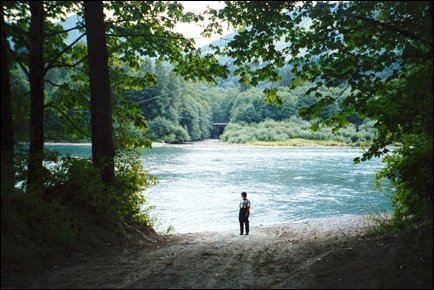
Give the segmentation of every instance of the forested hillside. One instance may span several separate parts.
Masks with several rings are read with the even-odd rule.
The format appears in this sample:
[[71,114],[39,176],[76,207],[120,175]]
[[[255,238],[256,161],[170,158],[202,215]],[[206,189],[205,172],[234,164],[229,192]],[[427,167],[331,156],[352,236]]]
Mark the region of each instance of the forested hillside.
[[[153,141],[179,143],[209,139],[213,130],[212,123],[234,123],[243,124],[242,127],[228,127],[232,130],[244,128],[237,133],[246,136],[242,138],[233,138],[223,137],[223,141],[242,143],[257,141],[279,141],[283,139],[300,138],[315,140],[334,140],[348,143],[372,141],[375,132],[369,119],[361,119],[355,115],[348,118],[351,122],[343,134],[320,133],[315,134],[307,133],[314,122],[308,117],[300,117],[300,110],[315,103],[315,98],[304,93],[313,84],[303,84],[292,91],[286,84],[290,84],[290,71],[288,67],[281,69],[282,80],[277,87],[282,100],[282,104],[266,102],[263,90],[273,84],[265,82],[256,87],[239,85],[239,78],[231,74],[225,79],[218,79],[218,84],[194,83],[176,75],[172,66],[166,63],[156,63],[154,59],[145,58],[140,68],[136,72],[128,71],[138,78],[142,78],[142,89],[131,88],[127,90],[128,101],[136,104],[149,127],[142,135]],[[70,99],[64,97],[65,92],[57,84],[65,83],[73,80],[67,69],[55,69],[48,74],[47,86],[47,100],[49,105],[45,118],[45,132],[47,140],[57,142],[90,142],[90,114],[84,108],[87,98],[83,95],[70,95]],[[25,141],[28,137],[28,112],[30,104],[26,96],[28,85],[21,71],[17,68],[12,71],[16,96],[13,104],[24,113],[17,114],[15,120],[18,140]],[[340,97],[337,102],[326,107],[322,117],[330,116],[340,111],[340,105],[348,94],[345,88],[327,90],[330,95]],[[281,122],[280,127],[290,126],[281,133],[263,136],[254,133],[251,137],[247,137],[255,128],[248,125],[262,123],[271,130],[279,123],[264,122],[268,120]],[[296,119],[303,121],[303,128],[291,121]],[[360,124],[365,124],[363,132],[359,132]],[[150,87],[146,82],[151,75]],[[59,98],[62,102],[56,104]],[[72,94],[82,93],[78,91]]]

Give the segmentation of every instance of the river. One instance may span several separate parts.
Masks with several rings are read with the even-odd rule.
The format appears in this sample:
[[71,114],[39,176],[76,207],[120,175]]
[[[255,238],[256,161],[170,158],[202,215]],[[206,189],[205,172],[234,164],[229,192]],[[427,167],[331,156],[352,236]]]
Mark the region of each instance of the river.
[[[214,140],[209,140],[185,145],[156,145],[150,150],[144,150],[142,156],[144,164],[151,174],[158,177],[159,183],[144,192],[149,205],[154,207],[151,213],[155,220],[155,228],[162,233],[171,227],[178,233],[229,230],[238,231],[238,207],[241,191],[246,191],[251,202],[250,227],[288,222],[297,222],[314,218],[325,218],[352,215],[364,215],[392,211],[390,199],[385,195],[390,194],[390,189],[385,185],[382,190],[375,189],[374,175],[384,165],[379,158],[354,165],[353,158],[362,155],[361,149],[341,147],[270,147],[231,145]],[[47,148],[82,157],[90,154],[90,145],[47,145]]]

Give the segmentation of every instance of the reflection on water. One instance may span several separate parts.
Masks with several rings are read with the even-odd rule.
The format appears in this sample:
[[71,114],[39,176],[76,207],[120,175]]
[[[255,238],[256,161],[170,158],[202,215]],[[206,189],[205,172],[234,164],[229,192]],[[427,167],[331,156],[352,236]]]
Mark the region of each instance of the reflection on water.
[[[241,191],[247,191],[252,206],[250,220],[251,226],[266,225],[315,218],[349,215],[367,214],[391,210],[390,201],[385,195],[386,190],[380,191],[374,187],[374,175],[383,165],[379,159],[354,165],[352,158],[362,155],[360,149],[333,147],[262,147],[231,145],[226,145],[216,141],[207,141],[189,145],[157,147],[143,151],[143,161],[146,168],[159,179],[158,184],[144,192],[149,204],[156,207],[152,213],[157,219],[157,230],[164,231],[169,225],[174,227],[175,231],[180,233],[205,231],[238,230],[238,205]],[[91,147],[87,145],[80,146],[52,145],[47,148],[84,157],[90,157]]]

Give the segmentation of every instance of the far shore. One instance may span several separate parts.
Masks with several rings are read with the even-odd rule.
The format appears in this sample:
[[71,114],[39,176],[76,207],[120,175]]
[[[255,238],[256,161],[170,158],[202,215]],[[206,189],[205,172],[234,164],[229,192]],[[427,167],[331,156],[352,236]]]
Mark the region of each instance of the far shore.
[[[62,146],[91,146],[92,144],[93,143],[85,142],[63,142],[65,141],[61,142],[48,141],[44,142],[44,145],[48,145],[53,146],[51,145],[57,146],[55,145]],[[29,145],[29,142],[17,142],[18,145]]]
[[[295,147],[299,146],[306,147],[319,147],[317,146],[331,147],[335,146],[342,147],[358,147],[357,144],[350,144],[341,142],[326,140],[313,140],[305,139],[296,138],[283,141],[255,141],[244,143],[232,143],[224,142],[219,139],[208,139],[204,140],[180,143],[152,142],[152,147],[170,147],[194,145],[200,145],[207,146],[205,145],[248,146],[252,146],[271,147],[275,146],[284,147]],[[64,146],[91,146],[93,143],[83,142],[59,142],[49,141],[44,143],[44,145],[57,146],[55,145]],[[28,145],[28,142],[19,142],[20,145]]]
[[[188,146],[209,147],[227,147],[231,146],[244,147],[276,147],[281,148],[308,147],[329,148],[333,147],[346,148],[367,148],[370,144],[362,143],[363,144],[357,143],[350,144],[342,142],[326,140],[315,140],[296,138],[282,141],[254,141],[246,143],[230,143],[224,142],[219,139],[207,139],[205,140],[181,143],[152,142],[152,148],[165,147],[184,147]],[[55,146],[92,146],[92,143],[68,142],[55,142],[49,141],[44,143],[44,145]],[[19,145],[28,145],[28,142],[18,142]],[[388,148],[397,148],[397,144],[392,146]]]
[[230,143],[224,142],[218,139],[210,139],[185,143],[178,144],[159,142],[153,142],[151,147],[183,147],[188,146],[211,147],[222,146],[229,147],[227,146],[248,147],[313,147],[337,147],[358,148],[362,148],[366,145],[361,146],[357,146],[357,144],[349,144],[341,142],[333,141],[317,140],[313,140],[294,138],[296,139],[292,139],[284,141],[257,141],[246,143]]
[[68,146],[92,146],[92,143],[75,143],[59,142],[45,142],[44,145],[51,145]]

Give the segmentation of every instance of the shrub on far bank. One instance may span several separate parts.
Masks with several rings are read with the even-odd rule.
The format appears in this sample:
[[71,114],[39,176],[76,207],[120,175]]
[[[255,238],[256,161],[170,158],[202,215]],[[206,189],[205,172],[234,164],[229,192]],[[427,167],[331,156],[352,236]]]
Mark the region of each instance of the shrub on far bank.
[[145,137],[153,141],[161,142],[174,143],[183,143],[191,141],[191,138],[189,134],[186,129],[181,126],[176,124],[166,118],[158,117],[149,121],[149,130],[145,133]]
[[372,141],[375,132],[370,123],[366,122],[357,128],[352,123],[342,129],[337,133],[333,133],[330,128],[321,128],[317,131],[312,131],[311,128],[312,123],[297,117],[293,117],[285,121],[280,121],[268,120],[258,123],[229,123],[221,137],[222,141],[230,143],[244,143],[265,142],[276,142],[294,139],[318,140],[325,141],[335,141],[350,144],[358,144]]

